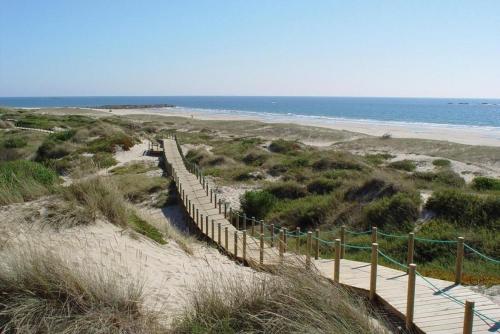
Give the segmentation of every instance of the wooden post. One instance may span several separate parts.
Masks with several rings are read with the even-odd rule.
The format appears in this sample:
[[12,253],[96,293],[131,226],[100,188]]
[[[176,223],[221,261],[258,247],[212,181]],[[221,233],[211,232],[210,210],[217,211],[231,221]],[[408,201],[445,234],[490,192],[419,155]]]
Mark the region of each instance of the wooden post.
[[237,258],[238,252],[238,231],[236,231],[238,230],[234,231],[234,254],[235,258]]
[[218,239],[217,241],[220,246],[221,244],[221,231],[222,233],[221,227],[221,223],[218,223]]
[[[199,220],[199,212],[197,208],[196,207],[195,213],[196,211],[196,223],[198,227],[200,227]],[[194,208],[194,203],[193,206]]]
[[284,232],[284,237],[283,248],[283,252],[286,253],[287,251],[287,234],[288,230],[285,226],[285,228],[283,228]]
[[215,223],[213,219],[211,221],[211,235],[212,235],[211,239],[214,240],[215,240]]
[[262,232],[260,235],[260,261],[259,261],[262,266],[264,262],[264,235]]
[[300,254],[300,227],[296,227],[296,252],[299,256]]
[[227,218],[227,202],[224,202],[224,218]]
[[251,220],[251,234],[253,238],[255,234],[255,217],[252,217]]
[[232,207],[230,207],[229,210],[229,220],[230,224],[234,226],[233,221],[233,214]]
[[220,198],[218,202],[219,210],[219,214],[223,213],[222,212],[221,200]]
[[214,202],[213,201],[213,191],[214,190],[210,189],[210,203]]
[[246,213],[243,213],[243,230],[247,230],[247,220]]
[[378,255],[378,243],[372,243],[371,262],[370,282],[370,286],[369,299],[373,301],[376,295],[377,277]]
[[281,262],[283,259],[283,251],[284,235],[284,231],[282,228],[279,233],[279,242],[278,240],[279,255]]
[[204,225],[203,214],[200,214],[200,228],[202,233],[206,233],[206,231],[204,231],[204,227],[203,229]]
[[209,220],[208,216],[205,216],[206,224],[206,229],[205,233],[208,238],[209,235]]
[[228,248],[228,228],[226,225],[225,230],[225,248],[228,252],[229,251]]
[[319,242],[320,235],[320,231],[321,230],[317,229],[315,231],[315,259],[317,260],[319,259],[320,247],[320,240]]
[[473,302],[466,300],[465,307],[464,319],[463,328],[463,334],[472,334],[474,312],[475,302]]
[[377,243],[377,227],[372,227],[371,242],[373,243]]
[[190,199],[188,200],[188,195],[187,197],[186,195],[186,198],[188,201],[188,213],[191,217],[191,201]]
[[[217,194],[218,193],[214,192],[214,208],[217,208],[217,202],[218,204],[217,199]],[[220,207],[220,204],[219,205]],[[220,211],[219,212],[220,214]]]
[[339,283],[340,277],[340,259],[341,247],[341,243],[340,239],[335,239],[335,253],[334,272],[334,282]]
[[260,222],[260,234],[264,234],[264,222],[262,219]]
[[342,225],[341,228],[341,233],[340,237],[341,241],[341,258],[342,260],[345,256],[345,242],[346,244],[345,235],[345,225]]
[[[414,262],[414,233],[412,232],[410,232],[408,238],[408,249],[407,260],[407,264],[410,264]],[[410,269],[407,269],[407,273],[409,270]]]
[[275,230],[274,225],[274,224],[271,224],[271,247],[274,247],[274,241],[275,235],[274,228]]
[[236,214],[236,229],[239,230],[240,230],[240,215],[238,211]]
[[306,267],[309,268],[311,263],[311,257],[310,259],[311,253],[312,233],[311,230],[310,232],[309,230],[307,233],[306,254]]
[[457,250],[456,264],[455,277],[455,284],[461,284],[462,278],[463,267],[464,247],[464,238],[462,237],[458,237]]
[[247,241],[246,230],[245,230],[241,233],[243,233],[243,260],[246,261],[246,253]]
[[407,293],[407,302],[406,313],[405,324],[407,330],[411,330],[413,325],[414,307],[415,294],[416,272],[416,264],[411,263],[413,264],[409,264],[408,284]]

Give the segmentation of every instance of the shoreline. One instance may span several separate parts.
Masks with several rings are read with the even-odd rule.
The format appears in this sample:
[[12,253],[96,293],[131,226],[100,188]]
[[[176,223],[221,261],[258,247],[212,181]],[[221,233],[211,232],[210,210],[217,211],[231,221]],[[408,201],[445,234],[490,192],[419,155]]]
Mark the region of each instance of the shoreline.
[[[210,110],[183,108],[151,108],[149,109],[114,109],[111,114],[123,116],[136,114],[140,115],[173,116],[206,120],[239,121],[243,120],[260,121],[266,123],[289,123],[307,126],[312,126],[338,130],[342,130],[380,137],[385,134],[389,134],[394,138],[405,138],[437,140],[447,141],[462,144],[500,147],[500,128],[477,126],[416,123],[405,123],[363,120],[336,119],[323,117],[307,116],[302,117],[294,115],[263,114],[239,112],[216,112]],[[100,109],[91,109],[101,111],[110,112]]]

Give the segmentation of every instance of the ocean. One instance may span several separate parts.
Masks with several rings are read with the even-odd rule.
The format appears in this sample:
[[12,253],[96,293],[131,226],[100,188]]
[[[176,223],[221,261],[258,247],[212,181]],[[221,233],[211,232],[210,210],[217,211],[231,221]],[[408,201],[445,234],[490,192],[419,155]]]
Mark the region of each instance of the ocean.
[[174,104],[179,111],[185,110],[187,114],[192,110],[200,111],[217,114],[257,114],[266,118],[277,116],[302,117],[335,120],[335,119],[406,123],[420,123],[441,125],[490,127],[500,128],[500,99],[463,99],[441,98],[397,98],[343,97],[270,97],[204,96],[101,96],[97,97],[0,97],[0,106],[32,108],[39,107],[93,107],[116,104]]

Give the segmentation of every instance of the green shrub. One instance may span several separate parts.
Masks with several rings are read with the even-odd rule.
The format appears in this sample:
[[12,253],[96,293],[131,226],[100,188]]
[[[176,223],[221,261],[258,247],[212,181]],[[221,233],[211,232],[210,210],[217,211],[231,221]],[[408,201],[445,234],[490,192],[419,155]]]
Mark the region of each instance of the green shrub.
[[356,170],[360,171],[364,169],[362,164],[355,160],[346,156],[339,155],[337,158],[327,157],[321,158],[317,160],[312,164],[312,168],[317,171],[322,171],[330,169],[337,169]]
[[404,193],[399,193],[391,197],[384,197],[369,204],[363,209],[367,226],[375,226],[388,231],[404,231],[406,232],[412,230],[413,224],[419,217],[419,200],[411,197]]
[[406,160],[402,160],[391,162],[389,165],[389,167],[396,169],[410,172],[415,170],[416,169],[416,165],[414,161],[405,159]]
[[261,166],[267,159],[269,155],[261,151],[256,150],[252,150],[243,157],[242,161],[247,164],[252,165]]
[[284,200],[277,203],[269,214],[269,222],[275,223],[275,224],[288,226],[291,228],[299,227],[302,229],[306,229],[315,227],[325,222],[325,218],[331,211],[334,207],[332,198],[329,196],[313,195],[293,200]]
[[0,162],[0,204],[6,204],[31,200],[43,195],[48,194],[53,188],[58,179],[54,171],[45,167],[39,163],[25,160],[15,160],[17,161]]
[[487,177],[475,177],[472,182],[472,187],[477,190],[492,190],[499,191],[500,189],[500,180],[498,179]]
[[202,160],[206,158],[208,155],[208,153],[204,150],[200,150],[194,149],[196,150],[189,150],[185,156],[188,161],[192,163],[199,164],[200,164]]
[[269,146],[269,149],[271,152],[285,154],[291,153],[299,150],[301,145],[297,142],[284,140],[285,139],[277,139],[279,140],[272,141]]
[[417,179],[419,179],[430,182],[433,182],[449,186],[457,187],[461,187],[465,186],[465,181],[460,175],[455,172],[451,170],[445,169],[446,170],[441,170],[436,173],[432,172],[416,172],[412,175]]
[[365,155],[365,159],[370,163],[374,164],[375,165],[379,165],[385,162],[386,160],[394,158],[395,156],[392,155],[387,153],[378,153],[374,154],[367,154]]
[[113,166],[117,164],[119,162],[114,158],[113,154],[105,152],[96,152],[92,158],[94,164],[100,168],[108,168]]
[[49,137],[51,139],[59,141],[65,141],[69,140],[75,136],[76,132],[77,131],[72,129],[70,130],[60,131],[50,134]]
[[451,161],[446,159],[436,159],[432,162],[434,166],[441,167],[447,167],[451,166]]
[[457,190],[447,190],[434,193],[429,199],[426,204],[426,208],[434,212],[438,218],[442,218],[460,225],[467,226],[488,226],[492,227],[499,226],[500,218],[500,197],[496,196],[487,196],[485,197],[472,194],[468,194]]
[[87,152],[93,153],[104,152],[113,153],[116,151],[116,147],[119,147],[127,152],[134,144],[134,139],[131,137],[123,133],[116,133],[105,137],[98,138],[92,141],[87,144]]
[[268,172],[271,176],[279,176],[288,171],[288,167],[286,165],[282,164],[275,164],[269,167]]
[[8,138],[4,141],[3,142],[3,147],[6,148],[10,149],[15,148],[21,148],[26,147],[28,143],[26,139],[21,137],[16,137],[18,138]]
[[71,153],[70,149],[66,143],[61,143],[54,140],[49,139],[44,141],[37,151],[35,160],[40,162],[52,159],[59,159],[65,157]]
[[381,178],[374,177],[366,181],[362,184],[358,186],[354,186],[349,189],[345,194],[345,199],[350,201],[369,202],[384,197],[389,197],[394,195],[402,190],[401,186],[395,183],[387,181]]
[[341,185],[340,181],[324,178],[317,178],[308,183],[307,188],[307,189],[310,193],[321,194],[326,194],[331,192],[336,189]]
[[160,231],[143,219],[133,212],[129,217],[128,222],[129,224],[136,232],[148,237],[149,238],[162,245],[167,243],[163,237]]
[[279,182],[268,185],[265,190],[270,193],[277,198],[282,199],[288,198],[289,199],[293,199],[303,197],[307,195],[306,189],[302,186],[295,182]]
[[278,200],[273,195],[266,191],[259,190],[257,191],[248,191],[243,194],[240,199],[241,204],[241,208],[245,214],[249,217],[254,217],[257,219],[263,219],[269,212]]

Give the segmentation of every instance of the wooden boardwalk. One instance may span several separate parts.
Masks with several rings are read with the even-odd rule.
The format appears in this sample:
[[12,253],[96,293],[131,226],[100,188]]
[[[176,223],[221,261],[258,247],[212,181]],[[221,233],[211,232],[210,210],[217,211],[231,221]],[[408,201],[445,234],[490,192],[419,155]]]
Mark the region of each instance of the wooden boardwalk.
[[[224,216],[224,211],[209,193],[208,185],[203,185],[195,174],[188,172],[174,138],[163,139],[163,152],[169,171],[173,175],[178,190],[187,212],[203,234],[219,245],[231,256],[250,265],[279,265],[280,255],[277,249],[266,244],[261,252],[261,238],[251,236],[249,231],[238,231]],[[472,333],[500,333],[500,307],[484,296],[474,292],[470,288],[447,281],[416,276],[415,285],[415,303],[412,329],[418,332],[429,333],[464,333],[464,306],[460,302],[470,301],[475,302],[475,311],[473,317]],[[407,309],[408,276],[405,272],[378,265],[376,279],[376,298],[386,305],[398,316],[405,320]],[[368,292],[370,290],[371,264],[343,259],[339,261],[339,282],[344,285]],[[310,261],[325,277],[333,279],[334,273],[334,260],[321,259],[315,260]],[[287,252],[288,257],[298,257]],[[257,226],[255,236],[260,235]]]

